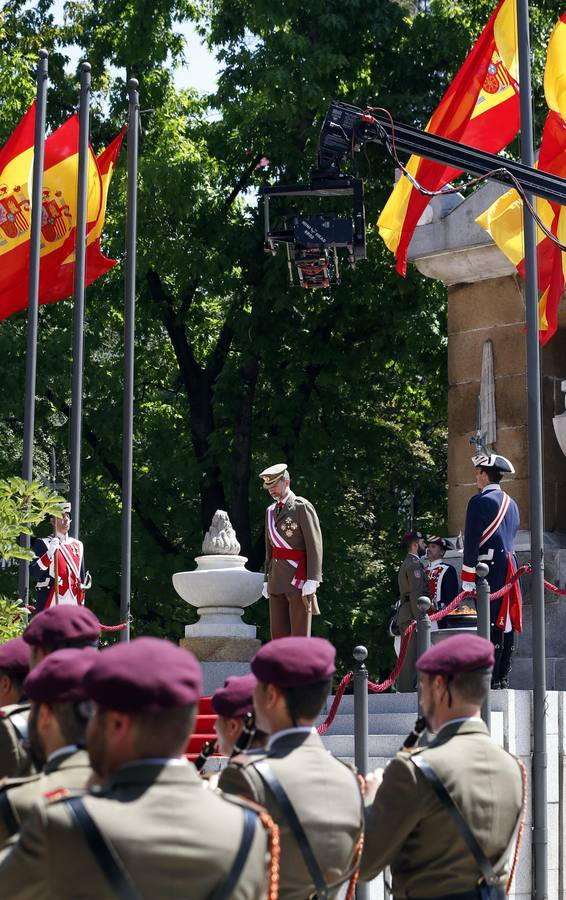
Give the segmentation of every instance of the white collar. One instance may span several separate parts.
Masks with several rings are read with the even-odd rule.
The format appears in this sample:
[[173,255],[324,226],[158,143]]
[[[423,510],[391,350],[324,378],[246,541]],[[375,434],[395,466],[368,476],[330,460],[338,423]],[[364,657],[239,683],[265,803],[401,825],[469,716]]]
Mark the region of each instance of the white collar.
[[482,494],[489,491],[502,491],[502,489],[499,484],[490,483],[483,488],[481,492]]
[[438,567],[442,565],[447,565],[442,558],[440,559],[429,562],[429,568],[432,569]]
[[316,728],[312,726],[299,726],[297,727],[289,728],[281,730],[270,735],[266,745],[266,750],[270,750],[273,743],[286,735],[298,733],[316,733]]
[[69,754],[77,752],[80,748],[75,744],[69,744],[71,745],[66,745],[54,751],[48,756],[46,761],[47,763],[51,762],[55,759],[64,754]]
[[438,735],[444,729],[448,726],[459,723],[471,721],[481,721],[481,717],[479,716],[473,716],[459,717],[451,719],[443,723],[436,733]]

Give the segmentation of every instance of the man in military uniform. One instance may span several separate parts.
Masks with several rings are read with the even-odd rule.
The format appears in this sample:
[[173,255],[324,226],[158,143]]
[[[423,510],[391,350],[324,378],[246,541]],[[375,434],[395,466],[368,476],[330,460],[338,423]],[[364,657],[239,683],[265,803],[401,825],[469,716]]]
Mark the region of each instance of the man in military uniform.
[[80,747],[84,742],[87,720],[80,702],[86,700],[83,678],[93,661],[96,650],[58,650],[39,663],[27,677],[24,684],[26,693],[31,702],[31,711],[29,719],[29,738],[34,750],[34,756],[45,761],[42,772],[25,778],[6,779],[0,785],[0,845],[18,831],[35,802],[45,796],[54,796],[58,790],[84,788],[92,773],[86,751]]
[[[504,898],[510,856],[520,823],[524,799],[524,781],[519,761],[494,742],[480,716],[481,707],[489,688],[495,652],[490,642],[474,635],[459,635],[440,642],[419,658],[421,702],[428,728],[436,734],[428,746],[398,753],[383,772],[383,778],[366,818],[366,831],[362,865],[362,879],[371,880],[387,866],[391,867],[394,898],[434,898],[438,900],[479,900],[487,896],[482,870],[460,825],[456,825],[453,802],[473,835],[472,841],[482,857],[482,865],[494,889],[489,898]],[[449,796],[441,798],[442,785]]]
[[53,534],[44,538],[37,538],[33,546],[35,557],[29,565],[30,576],[37,581],[37,599],[36,608],[38,612],[54,605],[80,605],[84,603],[84,591],[86,582],[83,543],[69,534],[71,519],[71,503],[62,504],[61,516],[49,516],[53,529]]
[[295,495],[290,489],[290,478],[285,462],[264,470],[259,476],[274,502],[266,509],[265,528],[266,556],[265,560],[263,596],[269,599],[270,611],[271,637],[275,639],[291,635],[302,636],[310,634],[311,616],[319,613],[315,591],[322,580],[322,567],[323,545],[319,521],[314,507],[304,498]]
[[[507,583],[518,567],[514,551],[514,541],[519,525],[520,517],[516,502],[500,488],[500,483],[505,474],[514,474],[514,468],[509,460],[498,454],[480,454],[471,458],[476,470],[476,481],[479,493],[472,497],[468,503],[465,526],[462,574],[462,590],[475,590],[476,573],[475,568],[478,562],[486,562],[489,569],[487,579],[491,593],[495,593]],[[515,632],[522,632],[522,601],[520,583],[516,582],[511,591],[502,598],[490,603],[491,639],[495,648],[495,661],[492,688],[508,688]]]
[[25,746],[28,736],[28,721],[30,705],[25,696],[23,684],[29,670],[30,654],[29,648],[22,638],[15,638],[0,646],[0,778],[28,775],[33,771],[33,764]]
[[101,629],[100,623],[94,613],[89,609],[83,606],[54,606],[42,612],[35,614],[23,634],[23,639],[31,649],[31,655],[30,662],[32,667],[38,663],[48,655],[56,650],[68,648],[74,648],[97,647]]
[[221,773],[218,787],[225,792],[246,797],[266,807],[280,828],[281,858],[280,897],[286,900],[304,900],[315,893],[320,896],[327,885],[333,885],[329,896],[335,896],[336,886],[348,880],[356,867],[360,839],[363,831],[363,806],[358,781],[352,770],[329,753],[313,727],[329,692],[334,671],[335,649],[328,641],[319,638],[287,637],[264,645],[251,662],[252,671],[259,682],[254,693],[254,708],[258,727],[270,735],[264,753],[243,754],[233,759]]
[[12,900],[74,900],[110,900],[121,897],[161,900],[167,897],[197,900],[261,900],[266,890],[266,831],[255,813],[203,789],[200,777],[182,755],[194,723],[203,680],[198,662],[189,652],[158,638],[142,637],[127,643],[118,643],[99,652],[84,678],[85,690],[93,702],[93,716],[87,728],[87,745],[91,763],[104,785],[91,792],[36,804],[17,837],[0,852],[0,882],[3,896]]
[[214,727],[217,735],[218,750],[224,756],[230,757],[236,751],[255,749],[262,747],[267,739],[267,735],[255,727],[253,709],[253,695],[258,681],[252,673],[242,676],[229,676],[226,680],[223,687],[216,690],[211,699],[212,708],[217,715]]
[[[453,550],[454,546],[448,539],[435,535],[428,535],[425,541],[428,564],[425,568],[433,611],[440,611],[451,603],[459,593],[459,583],[457,571],[454,567],[443,560],[447,549]],[[446,628],[446,620],[442,619],[437,622],[431,623],[434,630]]]
[[[420,596],[427,595],[428,591],[428,585],[423,564],[419,556],[419,552],[422,547],[423,535],[417,531],[411,531],[402,538],[402,546],[406,548],[407,554],[400,567],[398,574],[398,580],[400,600],[396,618],[397,625],[402,637],[413,620],[417,620],[418,612],[417,601]],[[417,679],[415,664],[417,651],[416,637],[413,633],[408,645],[404,663],[398,679],[397,686],[399,692],[415,692]]]

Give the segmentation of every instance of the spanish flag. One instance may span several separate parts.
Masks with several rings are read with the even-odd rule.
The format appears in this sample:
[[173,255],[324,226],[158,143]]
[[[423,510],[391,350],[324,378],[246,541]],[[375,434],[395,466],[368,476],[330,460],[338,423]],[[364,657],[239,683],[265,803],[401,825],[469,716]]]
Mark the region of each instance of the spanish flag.
[[[430,119],[425,131],[489,152],[498,152],[510,142],[518,131],[520,119],[519,105],[517,29],[515,0],[500,0],[485,28]],[[414,188],[406,176],[402,174],[378,220],[379,232],[387,246],[395,255],[397,272],[405,276],[407,251],[416,226],[430,199]],[[406,167],[421,186],[432,191],[438,191],[462,171],[412,155]]]
[[[537,165],[540,169],[566,179],[566,13],[564,13],[554,29],[548,44],[544,83],[546,100],[550,110],[544,127]],[[541,295],[539,303],[539,335],[542,345],[546,344],[558,329],[558,307],[564,288],[566,273],[566,256],[541,229],[537,228],[538,287]],[[501,196],[477,221],[490,235],[501,250],[516,267],[520,275],[524,277],[523,203],[517,192],[513,189]],[[564,244],[566,235],[566,208],[543,198],[536,198],[536,212],[548,230]]]

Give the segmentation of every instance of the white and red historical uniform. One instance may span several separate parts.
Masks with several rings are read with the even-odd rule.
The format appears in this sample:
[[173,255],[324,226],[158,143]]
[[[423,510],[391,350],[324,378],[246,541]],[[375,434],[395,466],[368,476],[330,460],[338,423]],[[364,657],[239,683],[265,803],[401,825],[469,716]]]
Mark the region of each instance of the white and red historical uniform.
[[[82,586],[85,580],[84,549],[81,541],[73,537],[64,538],[52,536],[36,539],[33,549],[36,555],[30,566],[30,574],[37,582],[38,590],[36,612],[46,609],[55,604],[80,605],[84,604],[84,592]],[[55,577],[56,569],[58,577],[58,591],[56,590]]]
[[[449,605],[459,593],[459,583],[456,568],[440,559],[431,562],[427,568],[426,573],[428,578],[429,594],[433,607],[433,611],[438,611]],[[444,618],[437,623],[432,623],[433,630],[441,629],[446,627]],[[438,628],[434,629],[434,624]]]

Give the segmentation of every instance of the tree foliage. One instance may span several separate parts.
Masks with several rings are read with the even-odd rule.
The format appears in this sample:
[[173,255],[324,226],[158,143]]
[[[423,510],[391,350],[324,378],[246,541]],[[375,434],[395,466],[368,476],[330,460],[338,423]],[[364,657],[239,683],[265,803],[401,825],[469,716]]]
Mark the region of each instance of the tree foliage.
[[[92,141],[99,150],[125,121],[127,77],[140,79],[143,129],[140,158],[132,605],[135,631],[179,637],[189,614],[171,588],[171,573],[190,568],[215,509],[227,509],[252,568],[262,566],[264,499],[256,472],[281,459],[291,467],[294,489],[316,503],[325,535],[325,580],[319,592],[323,614],[314,628],[336,642],[345,667],[356,642],[368,643],[373,676],[390,668],[393,653],[384,628],[395,593],[398,540],[413,516],[422,528],[442,529],[445,513],[446,445],[446,301],[443,289],[411,270],[406,280],[399,279],[372,225],[392,186],[393,166],[376,147],[356,164],[365,181],[369,226],[368,258],[333,291],[301,292],[288,288],[284,260],[265,256],[258,190],[264,183],[305,177],[314,164],[318,130],[329,101],[336,97],[358,105],[385,105],[400,120],[424,125],[494,7],[488,0],[433,0],[425,12],[392,0],[291,0],[280,4],[259,0],[218,0],[212,4],[184,0],[67,2],[64,21],[57,23],[49,0],[30,8],[21,0],[8,0],[0,14],[0,88],[7,101],[0,112],[0,137],[6,137],[33,95],[33,57],[41,43],[50,50],[50,122],[57,125],[77,101],[77,81],[64,66],[71,46],[78,46],[93,65]],[[103,620],[116,621],[119,606],[123,280],[126,181],[122,159],[112,184],[104,247],[120,265],[89,289],[87,303],[82,528],[93,585],[90,601]],[[71,302],[40,309],[36,474],[47,475],[49,447],[56,446],[63,477],[68,466],[71,342]],[[0,460],[5,473],[19,470],[26,323],[22,314],[0,324],[0,349],[10,361],[0,393]],[[184,48],[180,29],[191,18],[220,63],[217,91],[209,97],[175,87],[175,72],[193,48]],[[561,9],[557,2],[542,0],[533,15],[535,104],[541,122],[543,45]],[[259,603],[246,613],[266,638],[267,606]]]

